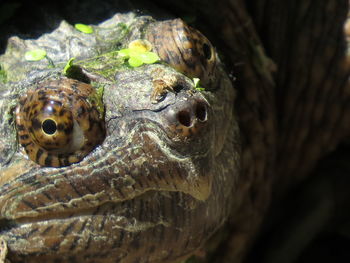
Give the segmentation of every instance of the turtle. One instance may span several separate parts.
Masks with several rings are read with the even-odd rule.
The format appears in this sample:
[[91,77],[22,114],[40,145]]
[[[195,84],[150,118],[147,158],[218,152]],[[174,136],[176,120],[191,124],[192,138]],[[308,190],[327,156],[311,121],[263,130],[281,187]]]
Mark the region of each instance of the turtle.
[[[206,1],[199,7],[195,2],[166,4],[154,1],[159,6],[185,12],[191,7],[199,14],[218,17],[206,22],[208,37],[176,18],[160,20],[133,12],[116,15],[99,24],[74,26],[64,21],[53,32],[44,34],[36,40],[24,40],[17,37],[10,38],[5,54],[0,57],[1,67],[7,79],[1,86],[1,96],[0,215],[1,260],[13,262],[36,262],[42,260],[49,262],[155,262],[174,263],[188,260],[193,255],[201,256],[206,251],[203,262],[241,262],[256,236],[272,199],[282,198],[289,189],[309,176],[317,161],[330,152],[349,135],[350,128],[347,119],[350,110],[348,77],[349,70],[344,29],[348,7],[346,1],[287,3],[295,16],[293,21],[281,4],[266,2],[264,12],[260,4],[243,1]],[[209,40],[217,39],[218,49]],[[38,52],[41,60],[33,61]]]
[[[231,191],[234,187],[235,175],[239,174],[239,129],[233,118],[234,89],[213,47],[207,38],[198,31],[188,26],[180,19],[157,21],[148,16],[138,16],[131,13],[125,15],[119,14],[97,26],[92,27],[92,33],[81,32],[78,28],[63,22],[55,31],[36,40],[11,39],[13,46],[1,57],[9,81],[4,87],[8,92],[2,94],[3,134],[12,129],[14,138],[3,149],[1,176],[4,180],[1,187],[1,205],[3,224],[2,238],[8,247],[10,262],[36,262],[42,260],[54,262],[172,262],[185,259],[201,246],[208,237],[223,224],[229,213]],[[41,49],[46,52],[45,58],[38,60],[35,56]],[[60,44],[69,42],[73,43],[63,50]],[[143,65],[135,64],[135,60],[143,61]],[[212,190],[221,194],[211,196]],[[47,46],[46,38],[53,42]],[[195,223],[199,220],[203,221],[201,225]]]

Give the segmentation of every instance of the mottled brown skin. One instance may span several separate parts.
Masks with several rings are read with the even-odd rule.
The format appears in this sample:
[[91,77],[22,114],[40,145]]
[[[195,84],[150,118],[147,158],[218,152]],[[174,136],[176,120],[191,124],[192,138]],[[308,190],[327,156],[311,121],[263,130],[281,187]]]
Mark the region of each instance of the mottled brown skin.
[[39,83],[32,89],[27,92],[20,100],[15,112],[16,116],[16,125],[19,143],[23,146],[29,158],[40,165],[50,167],[60,167],[69,165],[78,162],[89,153],[94,148],[103,141],[105,134],[105,130],[103,116],[98,110],[96,101],[93,99],[96,93],[92,86],[76,80],[65,78],[58,80],[51,80]]
[[[16,122],[19,138],[27,139],[23,125],[42,147],[48,149],[48,153],[38,154],[38,146],[26,149],[33,162],[20,152],[15,152],[10,163],[1,168],[0,185],[0,209],[3,222],[0,239],[5,240],[8,250],[7,258],[13,262],[84,263],[163,263],[184,260],[203,247],[206,242],[226,220],[235,201],[231,198],[239,171],[240,148],[238,127],[233,113],[234,89],[215,53],[203,58],[203,51],[191,53],[188,45],[192,32],[198,49],[202,50],[204,43],[212,50],[210,43],[195,30],[176,20],[175,29],[187,32],[184,46],[177,37],[171,40],[164,38],[163,50],[170,49],[178,53],[174,61],[160,55],[163,62],[152,65],[145,65],[139,68],[116,71],[112,82],[97,72],[87,72],[85,76],[91,85],[57,75],[40,77],[38,82],[24,87],[28,96],[17,99]],[[61,166],[60,156],[62,148],[51,149],[45,131],[44,121],[49,118],[56,122],[58,131],[59,125],[75,119],[81,126],[86,127],[79,118],[79,110],[88,95],[82,93],[95,89],[95,85],[104,85],[103,101],[105,108],[105,123],[106,136],[94,149],[78,162],[65,166]],[[62,104],[70,106],[71,113],[56,117],[53,110],[40,101],[41,93],[45,101],[54,101],[65,92],[70,96],[63,96]],[[207,76],[215,81],[215,86],[204,77],[203,91],[196,90],[192,77]],[[159,26],[154,20],[146,17],[136,17],[133,22],[138,25]],[[198,63],[199,67],[185,67],[189,61]],[[166,21],[162,30],[167,31],[172,22]],[[92,138],[98,140],[100,135],[95,129]],[[92,113],[99,115],[95,106],[90,104]],[[47,163],[58,168],[39,166]],[[70,100],[78,100],[78,104],[66,103]],[[166,82],[159,90],[159,80]],[[89,127],[99,127],[94,120]],[[54,110],[61,112],[55,101]],[[136,27],[134,35],[142,35]],[[37,130],[32,122],[40,124]],[[25,148],[27,141],[20,141]],[[87,71],[81,63],[82,72]],[[173,69],[180,66],[181,72]],[[184,54],[186,63],[181,62]],[[86,120],[92,120],[89,114]],[[154,31],[157,35],[162,32]]]

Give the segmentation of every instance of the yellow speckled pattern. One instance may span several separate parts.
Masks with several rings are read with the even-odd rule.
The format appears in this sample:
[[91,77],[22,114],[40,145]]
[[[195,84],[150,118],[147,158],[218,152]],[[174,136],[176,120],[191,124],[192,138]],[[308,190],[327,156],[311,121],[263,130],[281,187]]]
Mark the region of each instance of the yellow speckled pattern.
[[65,78],[57,80],[53,80],[40,83],[36,88],[28,91],[20,100],[16,110],[16,120],[19,142],[24,148],[30,159],[42,166],[48,166],[55,167],[66,166],[79,161],[104,139],[105,132],[104,124],[97,109],[95,100],[88,100],[95,92],[94,88],[90,85],[76,80]]
[[192,78],[200,78],[201,84],[205,87],[212,87],[215,80],[215,75],[217,64],[217,56],[213,47],[207,38],[197,30],[189,26],[180,19],[175,19],[155,23],[150,25],[145,36],[153,44],[153,49],[161,59],[169,64],[177,70]]

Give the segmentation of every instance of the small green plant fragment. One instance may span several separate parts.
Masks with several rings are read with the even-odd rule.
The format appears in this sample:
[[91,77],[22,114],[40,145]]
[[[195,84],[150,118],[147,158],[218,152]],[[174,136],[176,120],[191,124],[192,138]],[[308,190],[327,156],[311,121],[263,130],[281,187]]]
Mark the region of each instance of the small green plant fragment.
[[198,78],[193,78],[194,86],[195,88],[199,87],[200,79]]
[[25,55],[25,60],[30,61],[37,61],[41,60],[45,58],[47,54],[45,50],[41,49],[34,49],[36,50],[31,50],[26,52]]
[[118,51],[118,55],[126,60],[128,60],[128,64],[132,67],[138,67],[144,64],[152,64],[157,62],[161,59],[159,57],[156,53],[149,51],[153,48],[150,42],[146,40],[139,39],[131,42],[128,46],[128,48],[122,49]]
[[0,66],[0,83],[6,83],[7,81],[7,75],[4,69]]
[[104,86],[98,86],[100,87],[96,88],[96,92],[99,98],[102,98],[104,90]]
[[119,56],[127,58],[130,57],[130,49],[122,49],[118,51],[118,54]]
[[73,65],[73,60],[74,62],[75,58],[70,58],[72,59],[69,59],[65,66],[63,70],[63,74],[66,75],[67,75],[67,73],[69,70]]
[[130,57],[128,60],[129,65],[132,67],[138,67],[142,65],[143,63],[143,61],[137,57]]
[[103,85],[99,85],[95,83],[91,83],[94,85],[95,84],[97,85],[96,92],[88,97],[88,102],[92,104],[95,104],[97,109],[99,113],[99,117],[102,119],[104,115],[104,108],[103,99],[104,87]]
[[143,63],[148,64],[152,64],[160,60],[160,59],[156,53],[152,52],[148,52],[150,51],[146,52],[143,52],[138,55],[138,56],[142,61]]
[[202,91],[206,90],[204,88],[200,86],[200,79],[198,78],[193,78],[194,88],[198,91]]
[[129,49],[134,51],[143,52],[151,51],[152,47],[152,45],[148,40],[142,39],[136,39],[138,40],[131,41],[128,46]]
[[102,85],[97,88],[96,89],[97,98],[98,98],[97,104],[97,108],[100,114],[100,118],[102,119],[104,114],[104,107],[103,100],[104,86],[103,87]]
[[75,29],[77,29],[77,30],[86,34],[90,34],[93,33],[93,28],[91,26],[79,23],[74,25]]
[[199,87],[194,88],[198,91],[205,91],[205,88]]

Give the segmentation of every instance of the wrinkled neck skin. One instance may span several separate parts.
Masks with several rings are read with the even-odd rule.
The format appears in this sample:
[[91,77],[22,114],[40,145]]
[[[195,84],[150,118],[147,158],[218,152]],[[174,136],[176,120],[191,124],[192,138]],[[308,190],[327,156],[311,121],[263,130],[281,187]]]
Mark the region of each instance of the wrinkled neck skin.
[[[95,73],[91,74],[93,86],[103,86],[103,100],[105,111],[106,139],[81,161],[66,167],[54,168],[42,167],[29,160],[16,144],[16,139],[1,146],[10,154],[2,157],[0,184],[0,238],[6,243],[8,250],[7,258],[12,262],[97,262],[101,263],[118,262],[124,263],[137,262],[179,262],[203,247],[206,242],[226,221],[235,202],[235,185],[240,173],[240,152],[239,133],[233,108],[234,90],[231,81],[219,65],[216,73],[219,77],[212,91],[196,91],[192,80],[164,64],[154,64],[117,72],[112,81]],[[39,73],[31,72],[32,80],[10,83],[2,87],[3,92],[0,102],[2,114],[10,114],[19,96],[39,82],[60,77],[60,71],[40,69]],[[150,99],[154,88],[154,76],[161,73],[161,77],[176,80],[173,88],[156,104]],[[12,122],[3,118],[1,133],[10,132],[12,139],[16,137]],[[23,42],[19,41],[25,45],[32,45],[35,41]],[[185,121],[179,114],[185,114]]]
[[[241,177],[237,184],[240,194],[235,195],[242,201],[240,206],[232,209],[231,230],[229,238],[223,242],[223,249],[216,254],[219,262],[241,262],[259,230],[259,226],[270,203],[274,204],[272,213],[277,214],[285,209],[297,217],[299,211],[286,207],[284,198],[293,187],[313,177],[316,181],[319,175],[313,172],[319,161],[330,153],[341,143],[348,140],[350,132],[349,37],[349,27],[343,28],[348,19],[349,1],[345,0],[335,1],[273,1],[225,0],[220,2],[208,1],[198,6],[196,10],[203,18],[203,27],[211,29],[231,63],[231,69],[237,79],[235,86],[237,90],[237,111],[243,144]],[[272,218],[265,218],[265,227],[270,228],[272,224]],[[275,234],[280,245],[280,231]],[[195,8],[196,1],[190,1],[189,5]],[[271,251],[277,250],[273,243]],[[256,251],[252,250],[251,254],[256,255]],[[334,176],[331,171],[328,178]],[[284,229],[284,221],[280,229]],[[265,258],[266,262],[273,262]],[[213,17],[217,19],[207,19]]]

